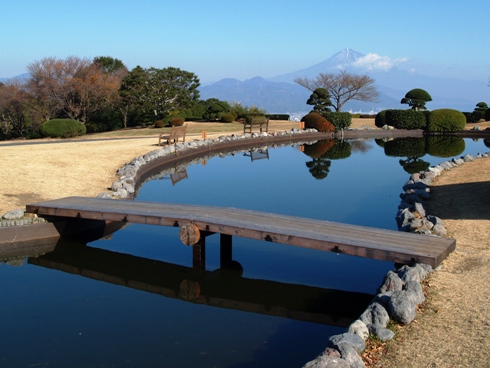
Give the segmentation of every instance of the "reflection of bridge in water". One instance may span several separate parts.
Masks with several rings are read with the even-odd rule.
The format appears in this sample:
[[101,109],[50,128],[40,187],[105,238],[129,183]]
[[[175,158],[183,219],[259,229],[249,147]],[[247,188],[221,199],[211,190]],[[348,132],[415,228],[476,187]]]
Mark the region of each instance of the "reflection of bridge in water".
[[241,266],[235,261],[228,262],[226,266],[212,272],[193,267],[187,267],[86,246],[82,244],[67,243],[61,239],[54,251],[36,258],[32,257],[27,260],[31,264],[75,274],[93,279],[199,304],[207,305],[287,318],[328,325],[346,327],[362,313],[372,298],[369,294],[342,291],[273,281],[249,279],[241,277]]

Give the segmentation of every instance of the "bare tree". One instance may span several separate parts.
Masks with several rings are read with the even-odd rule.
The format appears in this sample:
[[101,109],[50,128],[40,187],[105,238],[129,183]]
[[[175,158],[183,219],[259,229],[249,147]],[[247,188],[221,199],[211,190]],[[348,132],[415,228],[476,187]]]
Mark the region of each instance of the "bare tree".
[[308,89],[313,92],[318,88],[323,88],[328,90],[332,101],[332,105],[337,112],[340,112],[345,103],[351,100],[367,102],[374,102],[378,101],[379,94],[374,84],[375,80],[367,75],[359,75],[345,71],[347,70],[342,70],[337,73],[320,73],[316,78],[296,77],[294,82]]
[[26,92],[24,84],[19,81],[13,81],[4,85],[0,83],[0,122],[1,132],[4,136],[19,137],[24,137],[28,131],[29,125],[33,124],[28,109],[28,95]]
[[109,104],[111,99],[115,97],[120,86],[122,77],[117,74],[105,72],[104,68],[88,59],[71,56],[63,60],[52,58],[45,58],[27,66],[31,76],[28,86],[29,91],[35,102],[32,107],[40,112],[45,121],[57,116],[62,112],[67,117],[86,123],[88,115],[105,104]]

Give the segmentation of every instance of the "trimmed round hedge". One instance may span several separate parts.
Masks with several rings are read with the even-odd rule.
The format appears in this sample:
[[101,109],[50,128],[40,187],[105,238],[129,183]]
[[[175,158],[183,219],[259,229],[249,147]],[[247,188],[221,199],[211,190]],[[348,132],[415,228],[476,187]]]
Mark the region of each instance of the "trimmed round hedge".
[[222,115],[220,120],[225,123],[229,123],[233,122],[236,118],[236,116],[232,113],[224,113],[226,114]]
[[320,132],[331,132],[335,131],[335,127],[328,120],[318,113],[314,112],[312,112],[302,117],[301,121],[305,123],[305,128],[308,129],[315,129]]
[[388,110],[381,110],[375,117],[375,126],[381,128],[386,125],[388,125],[386,121],[386,114]]
[[70,119],[54,119],[45,122],[42,124],[40,129],[43,136],[53,138],[68,138],[80,136],[84,135],[86,132],[86,126],[82,123],[76,120]]
[[181,117],[174,117],[169,119],[169,125],[172,126],[183,126],[185,119]]
[[426,126],[426,118],[422,112],[410,109],[408,110],[400,110],[390,110],[386,111],[385,119],[387,124],[392,126],[398,129],[405,129],[409,130],[416,129],[424,129]]
[[466,125],[466,119],[465,115],[461,112],[457,110],[451,109],[439,109],[431,111],[428,115],[427,131],[432,132],[453,132],[463,130]]

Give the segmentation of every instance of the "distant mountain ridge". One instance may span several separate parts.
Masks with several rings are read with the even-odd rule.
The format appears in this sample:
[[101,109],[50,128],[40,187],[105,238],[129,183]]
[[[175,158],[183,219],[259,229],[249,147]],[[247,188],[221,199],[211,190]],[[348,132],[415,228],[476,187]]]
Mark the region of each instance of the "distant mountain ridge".
[[245,106],[257,106],[273,113],[307,112],[312,108],[305,103],[311,92],[293,82],[296,77],[306,77],[313,78],[323,72],[335,72],[342,68],[357,74],[368,74],[373,78],[380,94],[379,102],[373,103],[367,103],[356,101],[350,101],[344,106],[343,111],[364,112],[377,112],[383,109],[392,108],[408,108],[404,105],[400,105],[400,101],[408,91],[414,88],[423,88],[431,94],[433,101],[427,104],[428,109],[434,109],[446,107],[466,111],[472,111],[478,102],[490,100],[490,90],[487,86],[486,81],[466,81],[448,78],[439,78],[421,75],[404,71],[394,66],[387,68],[369,68],[367,56],[357,51],[348,48],[341,50],[325,60],[309,67],[267,79],[257,77],[242,81],[235,79],[222,85],[220,81],[200,88],[201,98],[205,99],[213,97],[223,100],[238,102]]
[[[466,111],[473,111],[477,103],[481,101],[490,103],[490,89],[487,85],[487,81],[465,81],[452,78],[440,78],[422,75],[405,71],[393,66],[387,69],[379,68],[369,68],[369,57],[355,50],[346,48],[318,63],[308,67],[266,79],[258,76],[244,81],[232,78],[228,78],[205,85],[201,85],[199,89],[202,99],[215,98],[232,102],[237,102],[245,106],[256,106],[264,109],[271,113],[307,113],[312,108],[305,103],[312,92],[294,82],[295,77],[306,77],[313,78],[323,72],[336,72],[341,68],[357,74],[368,74],[375,80],[375,84],[380,94],[379,101],[375,103],[367,103],[356,101],[350,101],[344,106],[343,111],[362,112],[376,112],[389,108],[407,108],[406,104],[401,106],[400,101],[408,91],[414,88],[422,88],[429,92],[434,100],[426,104],[429,109],[434,109],[446,107]],[[0,78],[0,82],[4,83],[16,79],[28,79],[29,72],[12,78]]]

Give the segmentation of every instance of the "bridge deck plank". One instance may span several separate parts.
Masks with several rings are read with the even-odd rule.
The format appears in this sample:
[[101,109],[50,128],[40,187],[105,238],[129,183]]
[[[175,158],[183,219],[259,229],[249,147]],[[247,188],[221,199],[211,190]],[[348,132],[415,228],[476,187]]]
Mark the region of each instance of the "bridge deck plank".
[[168,226],[181,226],[191,221],[201,230],[316,249],[407,264],[414,262],[424,263],[437,267],[455,248],[455,240],[451,239],[333,222],[306,218],[227,207],[221,207],[123,200],[116,200],[82,197],[68,197],[55,200],[35,203],[26,206],[27,212],[36,213],[41,216],[51,216],[111,221],[118,221]]

